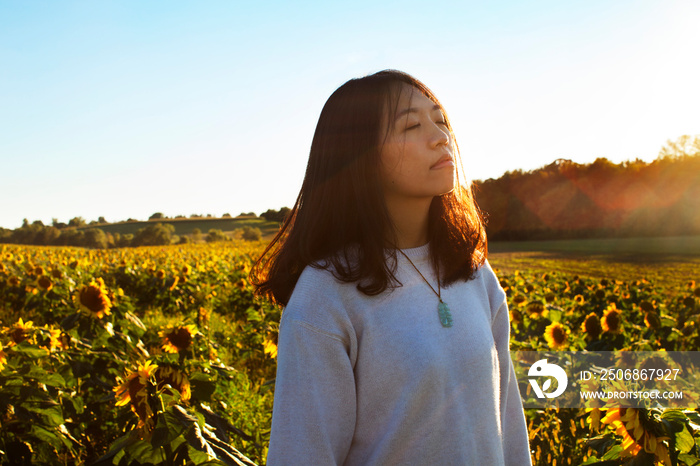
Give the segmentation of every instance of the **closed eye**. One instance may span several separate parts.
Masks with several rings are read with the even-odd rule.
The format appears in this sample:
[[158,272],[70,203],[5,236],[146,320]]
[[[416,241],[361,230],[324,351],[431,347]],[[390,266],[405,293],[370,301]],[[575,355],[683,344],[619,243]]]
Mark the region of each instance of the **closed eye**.
[[421,126],[420,125],[419,123],[412,125],[405,128],[405,131],[407,131],[415,129]]

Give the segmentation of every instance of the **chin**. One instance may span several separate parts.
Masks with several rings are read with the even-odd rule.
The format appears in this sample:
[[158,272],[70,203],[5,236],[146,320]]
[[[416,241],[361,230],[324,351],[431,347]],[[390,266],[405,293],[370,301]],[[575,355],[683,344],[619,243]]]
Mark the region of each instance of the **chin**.
[[443,188],[442,190],[441,188],[439,195],[447,194],[453,192],[456,187],[456,185],[454,182],[450,182],[452,183],[445,184]]

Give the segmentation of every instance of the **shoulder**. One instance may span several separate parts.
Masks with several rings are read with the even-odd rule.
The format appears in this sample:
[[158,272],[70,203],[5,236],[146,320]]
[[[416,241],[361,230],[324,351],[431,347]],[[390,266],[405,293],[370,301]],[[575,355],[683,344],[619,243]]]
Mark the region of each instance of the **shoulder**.
[[497,311],[506,301],[506,295],[495,272],[487,259],[477,270],[474,277],[483,287],[487,295],[492,311]]
[[337,334],[345,334],[351,326],[347,311],[348,300],[352,300],[352,296],[358,292],[354,284],[342,282],[336,278],[330,270],[322,268],[322,264],[308,265],[303,271],[298,280],[289,301],[282,314],[282,323],[293,321],[307,325],[326,333]]

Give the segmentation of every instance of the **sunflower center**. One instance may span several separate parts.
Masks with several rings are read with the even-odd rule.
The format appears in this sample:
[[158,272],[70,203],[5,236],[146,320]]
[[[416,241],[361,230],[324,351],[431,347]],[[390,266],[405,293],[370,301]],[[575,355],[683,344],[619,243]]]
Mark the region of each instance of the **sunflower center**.
[[620,319],[619,314],[616,312],[611,312],[611,313],[607,315],[606,320],[608,327],[613,331],[614,331],[619,327]]
[[562,327],[556,326],[558,327],[553,328],[552,331],[552,336],[554,340],[557,344],[562,344],[566,339],[566,333]]
[[172,331],[167,337],[171,344],[175,346],[180,349],[184,349],[190,346],[192,341],[192,337],[188,329],[184,328],[179,328]]
[[593,317],[589,317],[585,322],[585,331],[591,335],[596,336],[601,332],[602,328],[599,320]]
[[106,310],[108,306],[107,304],[107,300],[102,291],[98,286],[90,285],[80,291],[80,303],[91,311],[95,313]]

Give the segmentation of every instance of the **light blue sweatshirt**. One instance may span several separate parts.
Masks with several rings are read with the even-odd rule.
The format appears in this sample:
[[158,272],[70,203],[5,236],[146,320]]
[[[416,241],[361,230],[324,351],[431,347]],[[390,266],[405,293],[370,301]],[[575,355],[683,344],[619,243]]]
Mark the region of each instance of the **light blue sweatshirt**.
[[[456,283],[440,291],[452,314],[453,327],[443,328],[438,317],[438,298],[412,266],[400,253],[396,277],[404,285],[376,296],[365,296],[354,284],[337,281],[329,271],[307,267],[301,275],[281,319],[278,352],[278,364],[268,465],[502,465],[525,466],[531,464],[524,413],[509,353],[509,317],[505,294],[487,262],[470,281]],[[437,282],[428,258],[429,246],[403,250],[437,291]]]

